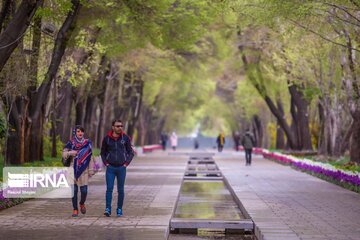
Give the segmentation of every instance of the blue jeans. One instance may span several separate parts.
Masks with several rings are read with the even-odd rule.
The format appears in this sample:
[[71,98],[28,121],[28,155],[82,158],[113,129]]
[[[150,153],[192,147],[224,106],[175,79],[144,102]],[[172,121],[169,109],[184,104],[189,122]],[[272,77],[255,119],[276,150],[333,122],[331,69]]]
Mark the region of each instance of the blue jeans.
[[106,183],[107,187],[106,194],[106,208],[109,208],[111,211],[112,195],[114,186],[115,176],[117,179],[117,184],[118,198],[117,207],[121,209],[122,209],[124,198],[124,188],[126,173],[126,167],[121,166],[119,167],[114,167],[109,165],[106,169]]

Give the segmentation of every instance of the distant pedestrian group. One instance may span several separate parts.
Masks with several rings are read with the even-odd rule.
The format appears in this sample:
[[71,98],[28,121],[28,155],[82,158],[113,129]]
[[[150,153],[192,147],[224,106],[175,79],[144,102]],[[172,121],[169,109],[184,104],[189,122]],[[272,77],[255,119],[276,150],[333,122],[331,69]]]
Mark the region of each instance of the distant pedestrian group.
[[[250,129],[249,130],[248,128],[242,138],[240,134],[237,130],[233,135],[234,145],[236,151],[240,151],[240,143],[243,147],[245,152],[246,166],[250,166],[251,165],[252,157],[252,150],[255,146],[255,141]],[[218,152],[222,152],[225,144],[225,136],[223,132],[221,132],[216,139],[217,146]]]

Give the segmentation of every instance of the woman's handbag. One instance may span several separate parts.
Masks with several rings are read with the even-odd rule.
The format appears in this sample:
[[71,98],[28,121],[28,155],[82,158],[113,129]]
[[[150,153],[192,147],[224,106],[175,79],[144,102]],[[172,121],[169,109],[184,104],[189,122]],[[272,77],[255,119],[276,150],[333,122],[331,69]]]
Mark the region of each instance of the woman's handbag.
[[70,155],[69,157],[65,159],[63,158],[62,157],[62,162],[63,166],[68,167],[70,167],[71,162],[72,158]]

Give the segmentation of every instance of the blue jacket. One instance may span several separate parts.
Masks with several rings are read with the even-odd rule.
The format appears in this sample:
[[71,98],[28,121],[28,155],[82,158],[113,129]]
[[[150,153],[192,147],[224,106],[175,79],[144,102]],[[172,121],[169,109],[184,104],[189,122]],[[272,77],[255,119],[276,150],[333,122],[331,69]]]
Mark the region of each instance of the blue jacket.
[[101,156],[102,160],[105,165],[109,165],[117,167],[118,166],[128,166],[132,160],[134,156],[134,152],[132,148],[131,143],[130,137],[123,133],[117,138],[112,137],[112,131],[110,131],[104,138],[102,142],[101,151]]

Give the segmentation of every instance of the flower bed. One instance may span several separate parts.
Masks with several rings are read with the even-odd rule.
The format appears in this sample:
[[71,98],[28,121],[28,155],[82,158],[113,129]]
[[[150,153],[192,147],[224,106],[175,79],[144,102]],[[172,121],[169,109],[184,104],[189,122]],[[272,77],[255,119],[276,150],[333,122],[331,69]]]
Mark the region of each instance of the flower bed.
[[325,163],[317,162],[307,159],[300,159],[296,157],[273,152],[269,152],[268,150],[262,149],[263,157],[269,159],[274,160],[281,163],[292,166],[298,169],[303,170],[310,173],[323,178],[327,180],[334,180],[333,182],[340,184],[343,183],[349,184],[353,186],[360,191],[360,173],[358,172],[349,171],[338,169],[330,164]]
[[3,194],[3,190],[0,190],[0,210],[1,210],[14,206],[23,202],[28,199],[18,198],[9,198],[9,199],[4,197]]

